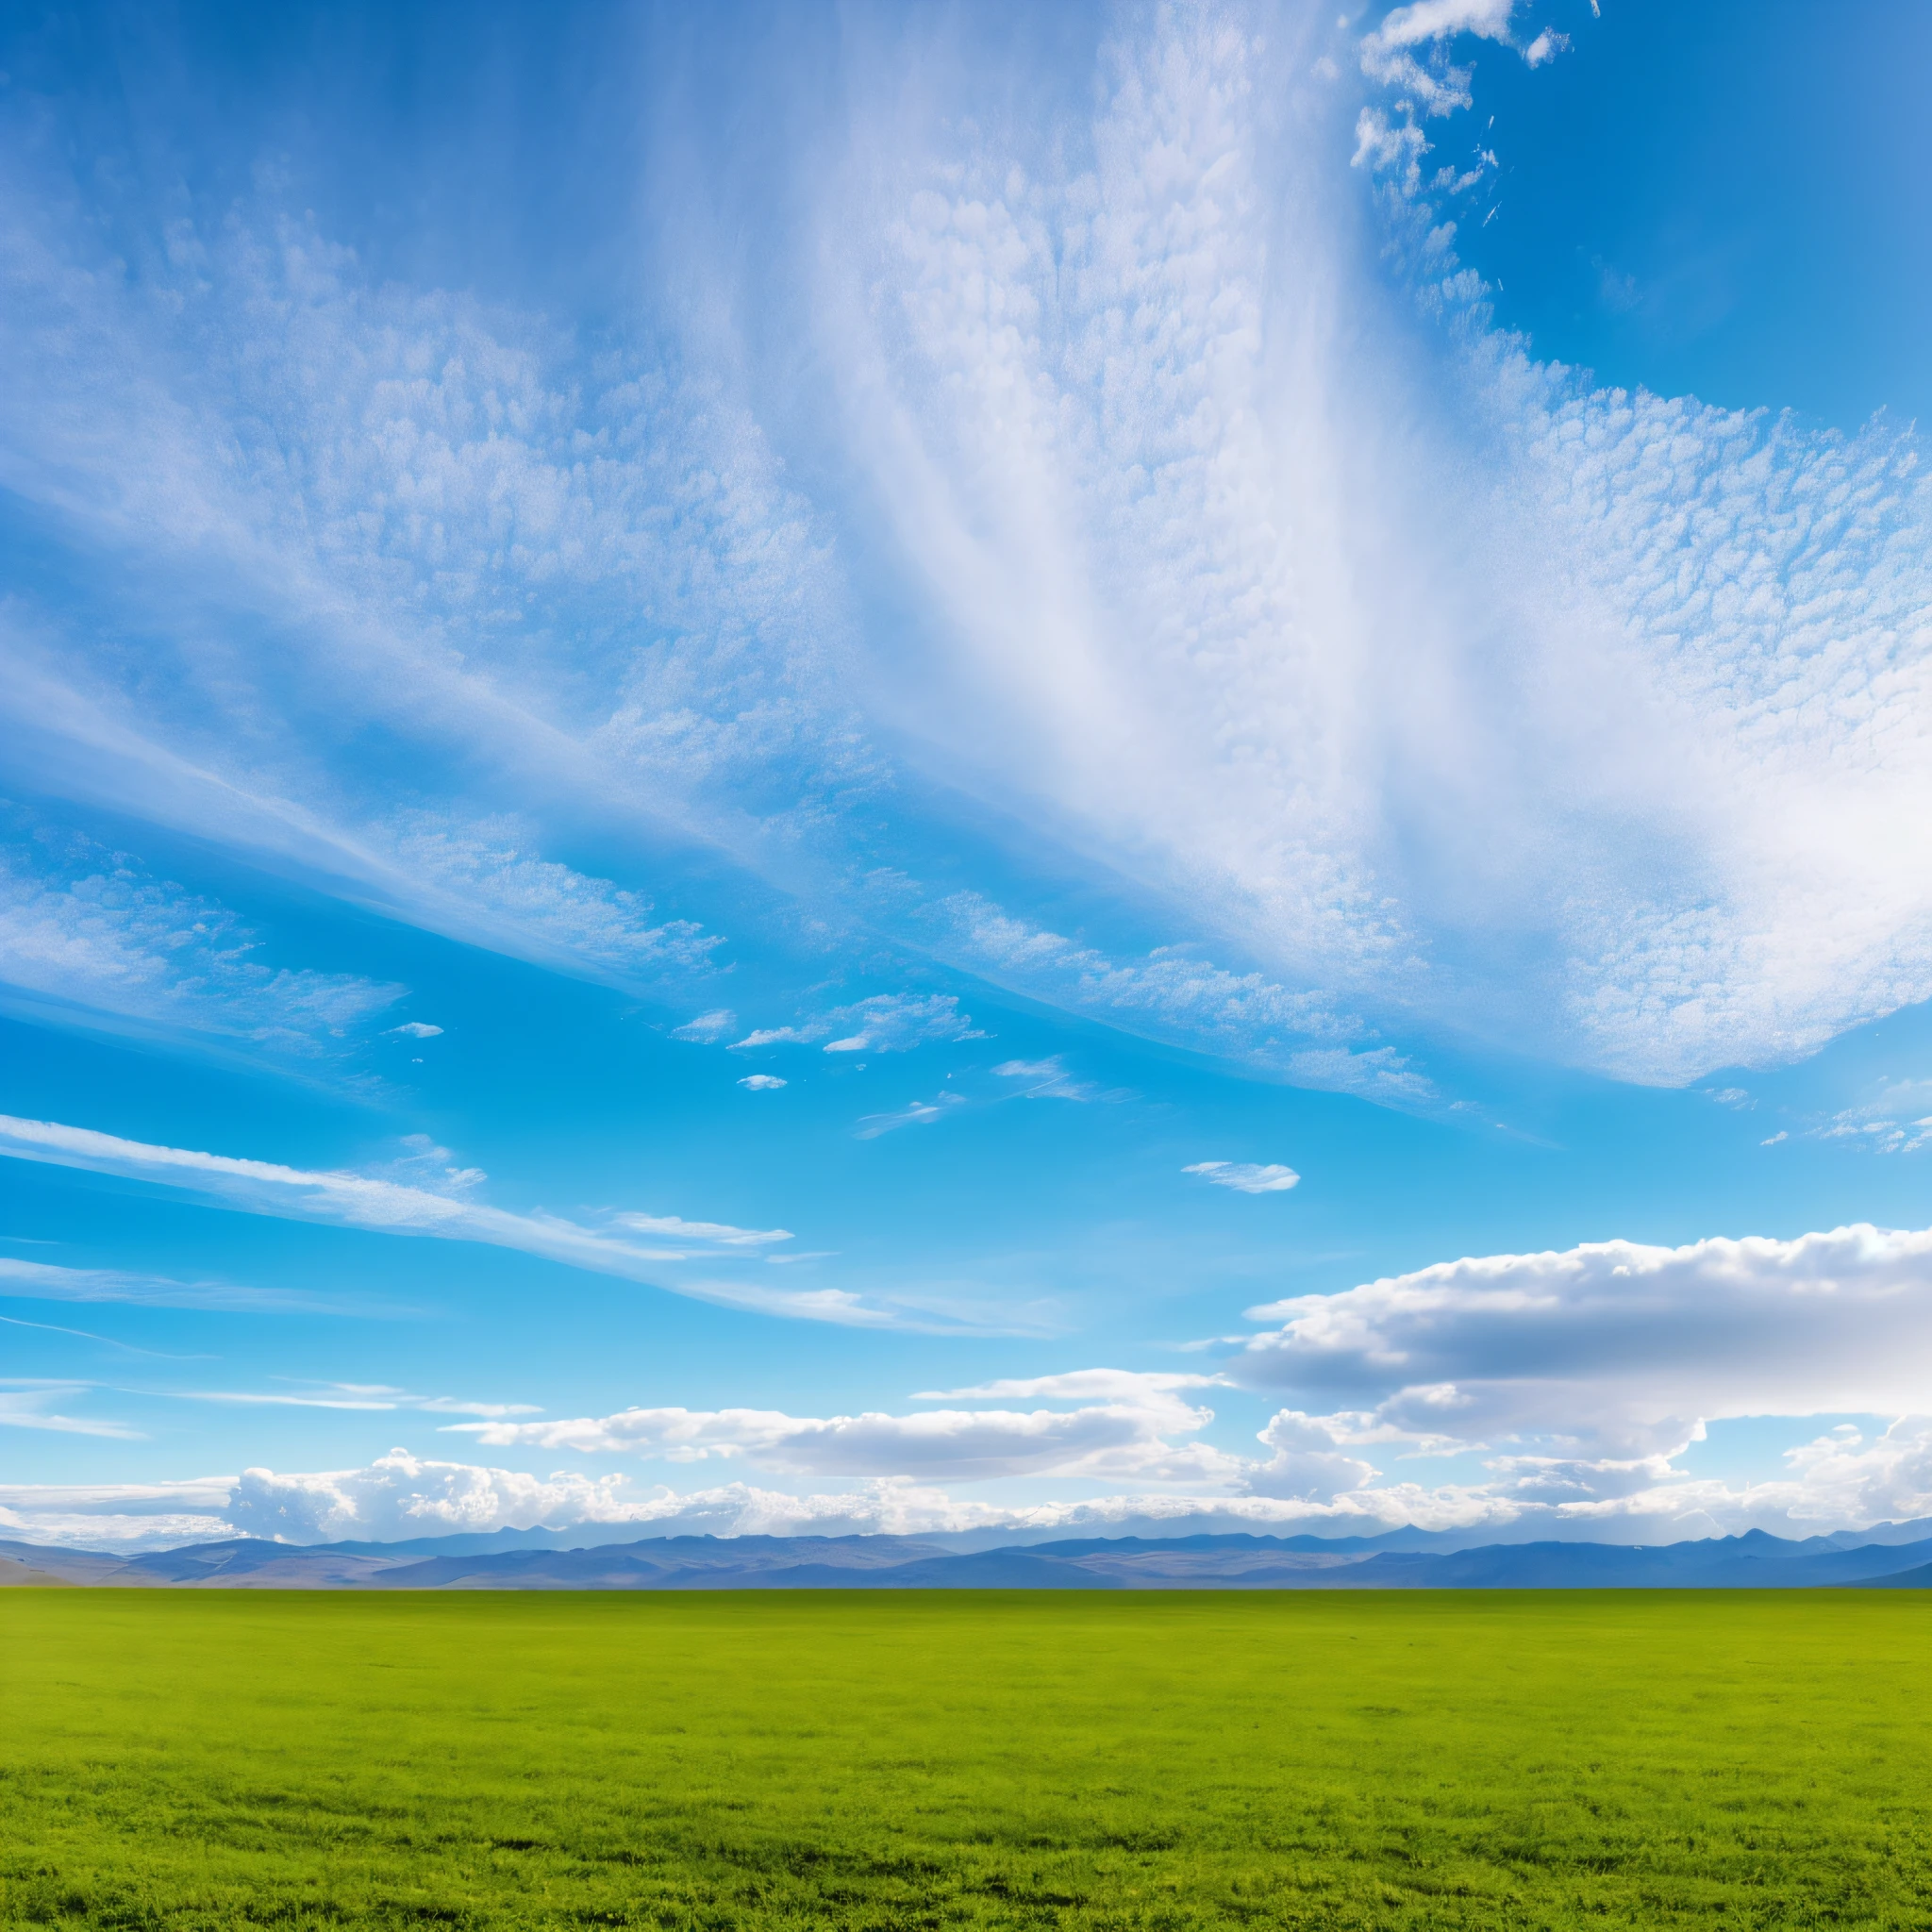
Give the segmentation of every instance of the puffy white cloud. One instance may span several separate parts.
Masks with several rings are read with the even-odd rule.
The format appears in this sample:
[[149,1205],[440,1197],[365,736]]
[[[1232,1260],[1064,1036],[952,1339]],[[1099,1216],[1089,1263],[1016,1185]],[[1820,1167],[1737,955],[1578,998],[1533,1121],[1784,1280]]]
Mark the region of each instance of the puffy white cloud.
[[[509,1527],[631,1524],[639,1537],[675,1535],[909,1534],[1028,1524],[1037,1513],[960,1498],[901,1477],[860,1482],[841,1492],[799,1494],[736,1482],[690,1492],[636,1485],[621,1474],[595,1478],[570,1471],[536,1477],[503,1469],[422,1458],[399,1448],[361,1469],[314,1474],[279,1474],[264,1469],[249,1470],[233,1486],[225,1519],[243,1533],[299,1541],[400,1539]],[[1081,1506],[1060,1507],[1068,1523],[1090,1521]],[[0,1490],[0,1507],[13,1497]]]
[[1213,1185],[1251,1194],[1287,1191],[1298,1185],[1301,1177],[1295,1170],[1281,1164],[1208,1160],[1183,1167],[1182,1173],[1197,1175]]
[[1330,1398],[1362,1441],[1383,1431],[1438,1444],[1502,1443],[1609,1462],[1677,1452],[1709,1421],[1745,1415],[1908,1414],[1921,1406],[1932,1355],[1932,1231],[1895,1232],[1861,1224],[1788,1241],[1711,1239],[1675,1249],[1612,1241],[1551,1253],[1461,1259],[1327,1295],[1298,1296],[1251,1311],[1281,1326],[1252,1341],[1227,1370],[1238,1381]]
[[444,1030],[441,1026],[423,1022],[408,1022],[386,1030],[390,1036],[419,1040],[425,1040],[441,1036]]
[[739,1078],[736,1084],[753,1092],[776,1091],[788,1085],[787,1080],[782,1077],[764,1074],[757,1074]]
[[[1417,100],[1429,114],[1444,114],[1469,105],[1470,71],[1450,66],[1441,55],[1441,44],[1463,33],[1507,44],[1514,0],[1415,0],[1413,4],[1393,8],[1360,43],[1361,66],[1367,75]],[[1524,56],[1533,67],[1556,50],[1543,44],[1552,38],[1546,31]],[[1425,65],[1415,58],[1416,48],[1431,49],[1432,57]]]
[[1332,1427],[1299,1411],[1285,1409],[1275,1413],[1257,1439],[1274,1452],[1266,1463],[1247,1474],[1244,1485],[1250,1493],[1328,1505],[1344,1492],[1365,1491],[1379,1474],[1373,1464],[1345,1453]]
[[633,1520],[622,1477],[594,1478],[570,1473],[541,1479],[508,1471],[424,1459],[397,1448],[364,1469],[305,1474],[278,1474],[267,1469],[249,1469],[234,1484],[224,1513],[240,1534],[301,1542],[357,1540],[396,1540],[518,1526]]

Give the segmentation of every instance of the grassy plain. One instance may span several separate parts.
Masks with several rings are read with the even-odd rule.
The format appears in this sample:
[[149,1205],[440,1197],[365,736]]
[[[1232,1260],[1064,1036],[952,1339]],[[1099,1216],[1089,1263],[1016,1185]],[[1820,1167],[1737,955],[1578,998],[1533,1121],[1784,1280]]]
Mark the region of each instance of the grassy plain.
[[1932,1595],[1905,1592],[1228,1594],[298,1594],[10,1590],[0,1594],[0,1924],[137,1926],[1209,1927],[1924,1926],[1932,1923]]

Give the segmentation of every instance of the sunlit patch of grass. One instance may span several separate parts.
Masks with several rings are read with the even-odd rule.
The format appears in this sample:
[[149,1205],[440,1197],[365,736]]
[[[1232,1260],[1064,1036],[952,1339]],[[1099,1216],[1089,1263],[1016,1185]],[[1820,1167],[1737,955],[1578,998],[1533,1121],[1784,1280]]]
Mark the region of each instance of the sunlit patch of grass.
[[1932,1598],[1907,1592],[1218,1594],[375,1594],[22,1591],[0,1594],[0,1924],[136,1928],[398,1926],[1323,1928],[1923,1926],[1932,1923]]

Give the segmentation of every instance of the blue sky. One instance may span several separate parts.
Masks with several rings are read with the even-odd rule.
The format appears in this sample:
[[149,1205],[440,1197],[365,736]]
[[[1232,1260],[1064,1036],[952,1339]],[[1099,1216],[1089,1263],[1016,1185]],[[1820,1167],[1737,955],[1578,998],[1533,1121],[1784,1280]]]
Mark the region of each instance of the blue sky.
[[1402,8],[341,8],[13,11],[1,46],[0,393],[0,1533],[109,1544],[231,1533],[383,1538],[545,1523],[599,1536],[678,1529],[1434,1528],[1656,1541],[1759,1524],[1790,1534],[1932,1513],[1932,1219],[1931,507],[1919,464],[1926,189],[1907,145],[1923,8],[1424,0]]

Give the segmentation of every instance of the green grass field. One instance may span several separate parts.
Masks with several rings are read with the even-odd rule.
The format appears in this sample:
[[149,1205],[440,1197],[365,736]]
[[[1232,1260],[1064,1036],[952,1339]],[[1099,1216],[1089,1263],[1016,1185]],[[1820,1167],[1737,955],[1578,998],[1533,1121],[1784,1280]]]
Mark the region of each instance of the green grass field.
[[362,1924],[763,1926],[1927,1926],[1932,1914],[1932,1597],[1906,1592],[1313,1594],[266,1594],[11,1590],[0,1596],[0,1922],[114,1925]]

